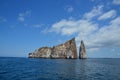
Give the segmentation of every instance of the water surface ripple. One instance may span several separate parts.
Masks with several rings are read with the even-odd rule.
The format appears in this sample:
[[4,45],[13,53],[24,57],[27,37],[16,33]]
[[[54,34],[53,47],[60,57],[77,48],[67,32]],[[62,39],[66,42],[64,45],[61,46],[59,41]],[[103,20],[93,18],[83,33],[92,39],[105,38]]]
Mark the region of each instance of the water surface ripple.
[[88,59],[84,60],[74,59],[39,59],[21,58],[15,58],[5,57],[1,57],[0,60],[0,80],[120,80],[120,59]]

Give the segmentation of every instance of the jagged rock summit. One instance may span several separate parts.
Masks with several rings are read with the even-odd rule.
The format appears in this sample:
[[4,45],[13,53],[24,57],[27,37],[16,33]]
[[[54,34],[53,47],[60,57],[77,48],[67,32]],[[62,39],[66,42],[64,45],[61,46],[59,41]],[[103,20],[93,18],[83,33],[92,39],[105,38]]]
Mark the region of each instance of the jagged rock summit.
[[81,41],[81,43],[79,51],[79,59],[86,59],[87,58],[85,46],[83,41]]
[[77,57],[77,52],[75,38],[72,38],[72,39],[68,41],[63,44],[58,45],[51,48],[52,47],[42,47],[38,49],[32,53],[29,53],[29,58],[59,58],[66,59],[64,58],[69,59],[76,59]]

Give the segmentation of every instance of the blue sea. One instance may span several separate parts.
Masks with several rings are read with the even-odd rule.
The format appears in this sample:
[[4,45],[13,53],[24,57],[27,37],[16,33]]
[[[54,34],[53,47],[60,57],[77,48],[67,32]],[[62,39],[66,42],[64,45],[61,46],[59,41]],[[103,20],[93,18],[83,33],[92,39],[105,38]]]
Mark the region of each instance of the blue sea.
[[77,59],[40,59],[26,58],[8,57],[0,57],[0,80],[120,80],[120,59],[112,59],[110,58],[106,59],[87,59],[83,60]]

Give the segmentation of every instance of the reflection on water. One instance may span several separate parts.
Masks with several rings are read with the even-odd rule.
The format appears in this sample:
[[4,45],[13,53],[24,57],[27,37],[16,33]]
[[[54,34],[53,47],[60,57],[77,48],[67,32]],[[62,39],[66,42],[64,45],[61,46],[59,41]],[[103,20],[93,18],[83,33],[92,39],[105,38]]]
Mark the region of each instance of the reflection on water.
[[67,79],[76,77],[76,60],[63,60],[61,61],[57,61],[57,63],[61,66],[56,67],[56,70],[60,71],[59,72],[60,75],[61,73],[62,77],[60,78]]
[[81,79],[86,80],[87,80],[88,77],[86,69],[86,60],[82,60],[80,63],[80,64],[77,65],[81,67],[77,68],[78,73],[77,71],[78,74],[79,72],[79,74],[81,78]]

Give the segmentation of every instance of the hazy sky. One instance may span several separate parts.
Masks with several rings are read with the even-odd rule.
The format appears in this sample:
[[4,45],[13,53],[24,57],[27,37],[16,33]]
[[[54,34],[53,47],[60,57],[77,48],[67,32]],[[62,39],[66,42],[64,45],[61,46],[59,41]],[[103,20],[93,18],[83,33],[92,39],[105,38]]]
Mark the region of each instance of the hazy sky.
[[53,46],[64,42],[74,37],[76,38],[76,42],[78,49],[81,42],[79,41],[84,40],[85,45],[86,45],[88,57],[95,57],[95,58],[99,57],[106,58],[120,58],[120,0],[0,0],[0,56],[24,57],[27,57],[28,53],[33,51],[38,48],[44,46]]

